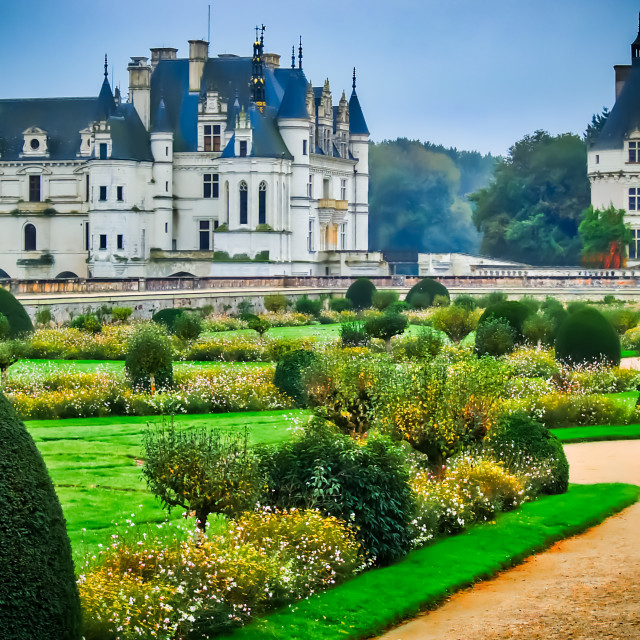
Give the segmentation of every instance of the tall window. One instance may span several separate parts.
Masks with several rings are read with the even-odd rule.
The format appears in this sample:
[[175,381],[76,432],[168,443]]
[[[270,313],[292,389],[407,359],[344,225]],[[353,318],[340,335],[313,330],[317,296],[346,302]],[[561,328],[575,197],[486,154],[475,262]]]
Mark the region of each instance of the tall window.
[[308,183],[307,188],[307,194],[309,198],[313,198],[313,175],[310,174]]
[[107,199],[107,186],[100,186],[99,189],[99,200],[102,201],[106,201]]
[[221,144],[221,125],[204,125],[204,152],[219,152]]
[[308,227],[308,251],[311,252],[315,251],[314,234],[314,226],[313,219],[310,217]]
[[203,198],[219,198],[219,174],[203,174]]
[[108,147],[106,143],[100,143],[99,146],[99,159],[103,160],[107,159]]
[[124,201],[123,190],[123,186],[117,186],[117,201],[121,202]]
[[239,153],[240,157],[246,157],[248,154],[248,150],[247,141],[243,140],[239,142]]
[[636,211],[640,210],[640,188],[629,188],[628,207],[629,211]]
[[99,249],[102,250],[106,250],[107,248],[107,235],[105,234],[100,234],[99,237]]
[[122,234],[118,234],[117,237],[117,249],[119,250],[123,250],[124,248],[124,237]]
[[248,195],[247,184],[245,181],[241,181],[239,186],[240,206],[240,217],[239,224],[248,224]]
[[225,203],[226,207],[225,208],[225,223],[229,225],[230,205],[230,194],[229,183],[227,180],[225,183],[225,198],[226,202]]
[[41,175],[29,175],[29,202],[41,202]]
[[632,239],[629,245],[629,256],[628,256],[630,260],[636,260],[640,259],[640,229],[631,229]]
[[259,186],[259,211],[258,224],[266,224],[266,203],[267,187],[266,182],[262,181]]
[[36,251],[36,229],[34,225],[29,223],[24,226],[24,251]]
[[307,149],[308,145],[308,141],[307,140],[303,140],[303,155],[307,155],[308,153]]
[[341,198],[339,199],[343,200],[343,201],[347,199],[347,183],[346,179],[341,179],[341,184],[340,188],[341,192]]
[[339,228],[340,232],[340,249],[342,250],[346,250],[347,246],[346,229],[346,223],[342,223]]
[[640,149],[640,143],[637,141],[629,141],[628,146],[629,157],[628,160],[629,163],[638,163],[640,157],[638,153]]
[[199,250],[210,250],[210,232],[211,228],[209,220],[199,220]]

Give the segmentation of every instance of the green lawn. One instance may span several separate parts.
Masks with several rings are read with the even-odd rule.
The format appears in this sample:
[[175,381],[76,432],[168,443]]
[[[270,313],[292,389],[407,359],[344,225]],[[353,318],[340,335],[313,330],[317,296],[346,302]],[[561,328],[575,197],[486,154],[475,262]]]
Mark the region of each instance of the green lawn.
[[475,526],[460,535],[442,539],[431,545],[411,553],[402,561],[392,566],[367,572],[340,586],[273,614],[224,637],[236,640],[336,640],[346,638],[354,640],[375,636],[424,610],[434,607],[453,592],[489,577],[548,547],[556,541],[583,531],[638,500],[640,487],[622,484],[597,484],[593,485],[572,485],[566,494],[544,497],[513,512],[500,515],[495,522]]
[[640,439],[640,425],[637,424],[633,425],[604,425],[588,426],[568,427],[551,429],[551,432],[559,438],[564,444],[610,440],[621,440]]
[[[106,543],[117,529],[115,523],[122,525],[129,518],[141,526],[163,521],[166,515],[145,485],[141,475],[142,436],[147,424],[158,424],[162,418],[133,416],[81,419],[27,421],[26,425],[45,460],[63,508],[72,545],[76,554],[81,554],[99,543]],[[246,425],[250,428],[251,443],[277,443],[290,437],[292,428],[304,422],[308,413],[300,410],[282,410],[278,411],[175,416],[175,421],[185,426],[213,425],[224,430],[238,429]]]
[[639,352],[635,350],[622,350],[621,352],[621,356],[622,358],[631,357],[637,357],[639,354]]
[[639,391],[627,391],[623,392],[603,394],[604,397],[613,399],[630,411],[633,411],[637,401],[639,395]]

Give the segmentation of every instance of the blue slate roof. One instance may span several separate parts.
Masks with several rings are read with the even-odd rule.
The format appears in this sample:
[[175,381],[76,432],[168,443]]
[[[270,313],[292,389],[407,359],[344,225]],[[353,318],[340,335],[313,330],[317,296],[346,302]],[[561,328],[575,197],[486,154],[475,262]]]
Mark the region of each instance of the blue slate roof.
[[174,130],[171,126],[169,121],[165,104],[163,98],[161,98],[156,115],[153,122],[152,128],[152,132],[158,133],[165,132],[171,132]]
[[98,98],[96,107],[95,120],[105,120],[115,113],[116,109],[115,101],[107,77],[105,76]]
[[632,68],[626,81],[597,139],[591,146],[593,150],[622,148],[625,140],[632,131],[640,128],[640,65],[635,64]]
[[278,119],[307,119],[309,116],[306,105],[307,81],[302,71],[294,70],[294,73],[290,74],[283,98],[278,111]]
[[24,140],[23,132],[30,127],[38,127],[47,133],[49,159],[75,159],[81,145],[80,130],[84,129],[94,121],[97,107],[97,98],[92,98],[57,98],[0,100],[0,153],[2,161],[19,159],[23,150]]
[[108,121],[111,128],[112,148],[111,159],[145,161],[152,161],[153,157],[150,148],[150,138],[133,104],[123,103]]
[[355,89],[353,89],[349,102],[349,130],[351,134],[370,135]]

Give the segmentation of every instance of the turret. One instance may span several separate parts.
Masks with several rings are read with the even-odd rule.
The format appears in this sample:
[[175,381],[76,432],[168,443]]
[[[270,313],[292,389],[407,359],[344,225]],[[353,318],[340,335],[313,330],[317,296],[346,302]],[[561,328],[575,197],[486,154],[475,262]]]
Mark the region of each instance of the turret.
[[153,178],[154,186],[153,193],[155,214],[154,219],[155,235],[154,233],[155,246],[164,250],[171,250],[173,231],[172,225],[173,199],[173,133],[170,124],[164,100],[161,98],[154,120],[150,138],[152,155],[154,159],[153,170]]

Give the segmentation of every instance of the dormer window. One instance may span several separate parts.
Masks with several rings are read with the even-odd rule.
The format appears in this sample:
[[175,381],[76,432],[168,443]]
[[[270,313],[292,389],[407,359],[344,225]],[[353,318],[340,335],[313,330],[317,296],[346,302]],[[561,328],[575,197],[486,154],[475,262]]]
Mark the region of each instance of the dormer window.
[[22,156],[48,156],[47,139],[47,133],[43,130],[37,127],[31,127],[23,132],[24,140]]
[[636,163],[640,162],[640,141],[633,140],[628,142],[628,163]]
[[92,155],[93,147],[91,136],[91,132],[89,128],[86,128],[80,131],[81,140],[79,149],[77,155],[83,157],[88,157]]

